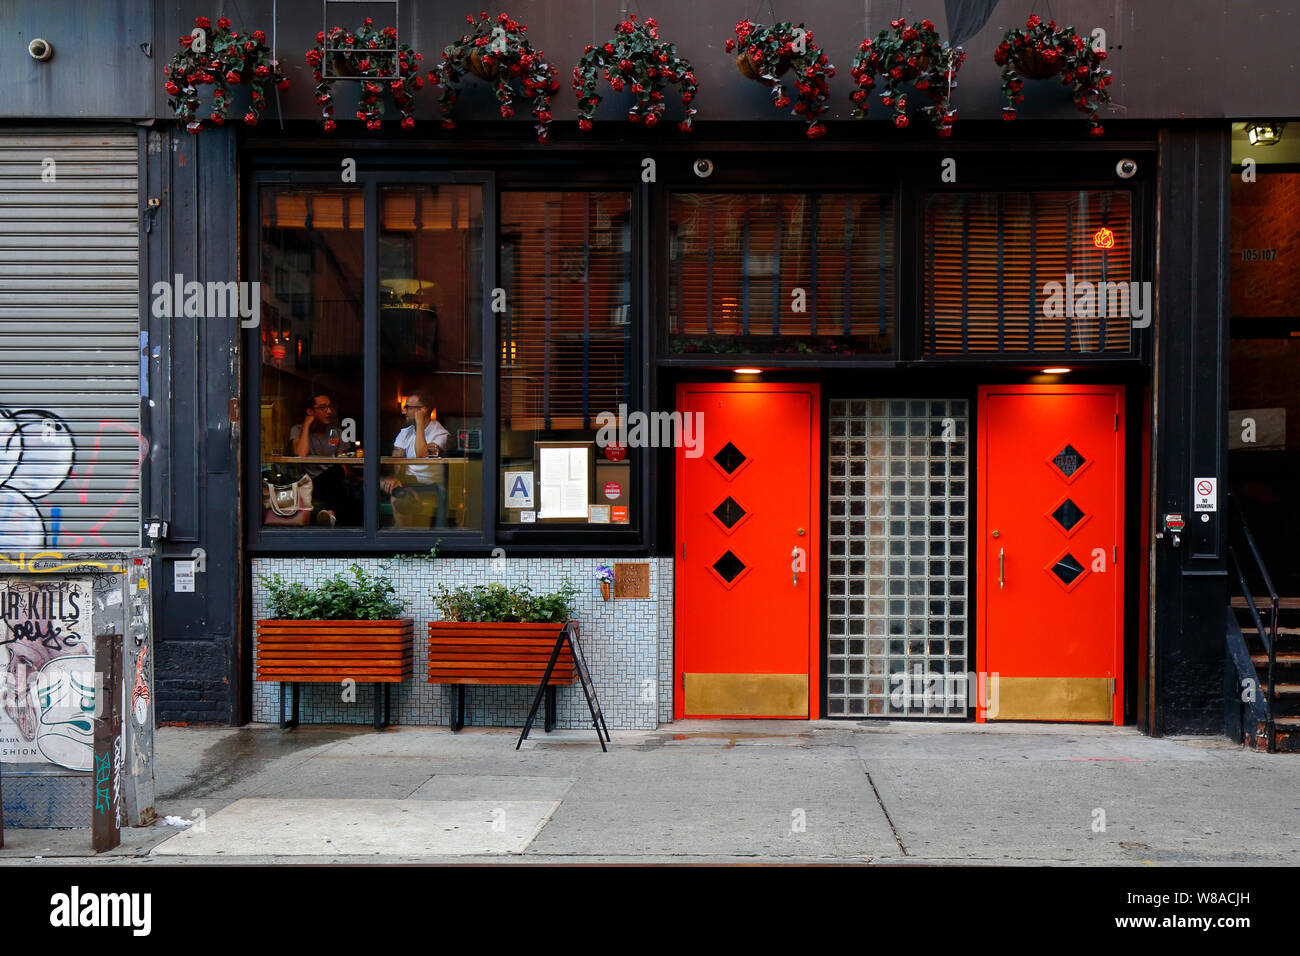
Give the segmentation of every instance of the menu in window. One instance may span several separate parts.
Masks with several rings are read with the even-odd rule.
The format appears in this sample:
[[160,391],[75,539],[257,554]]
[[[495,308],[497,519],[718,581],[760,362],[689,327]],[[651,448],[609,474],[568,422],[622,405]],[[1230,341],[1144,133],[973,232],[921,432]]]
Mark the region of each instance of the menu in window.
[[576,447],[572,446],[550,447],[538,445],[540,498],[539,519],[576,519],[587,520],[589,500],[590,446]]

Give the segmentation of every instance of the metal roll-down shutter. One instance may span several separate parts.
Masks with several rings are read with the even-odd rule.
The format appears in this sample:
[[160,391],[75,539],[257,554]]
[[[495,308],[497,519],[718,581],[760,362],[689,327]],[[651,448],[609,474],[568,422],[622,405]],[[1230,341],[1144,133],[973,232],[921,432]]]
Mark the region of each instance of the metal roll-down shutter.
[[55,129],[21,130],[0,128],[0,552],[128,547],[140,544],[141,467],[146,447],[140,431],[140,345],[138,137],[134,130]]

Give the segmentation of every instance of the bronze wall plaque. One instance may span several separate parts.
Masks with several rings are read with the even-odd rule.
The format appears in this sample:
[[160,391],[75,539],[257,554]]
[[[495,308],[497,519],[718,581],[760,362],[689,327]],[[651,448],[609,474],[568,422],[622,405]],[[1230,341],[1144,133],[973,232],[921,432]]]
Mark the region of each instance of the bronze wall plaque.
[[648,563],[614,563],[614,599],[649,599],[650,595],[649,574],[650,569]]

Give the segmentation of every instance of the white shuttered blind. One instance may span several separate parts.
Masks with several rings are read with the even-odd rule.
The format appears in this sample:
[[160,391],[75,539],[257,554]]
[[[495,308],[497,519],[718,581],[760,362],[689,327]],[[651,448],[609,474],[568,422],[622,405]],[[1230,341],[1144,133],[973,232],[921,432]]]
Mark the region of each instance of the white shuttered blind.
[[144,451],[139,418],[139,235],[137,135],[130,131],[0,131],[0,551],[11,554],[24,550],[134,547],[140,544],[140,473]]

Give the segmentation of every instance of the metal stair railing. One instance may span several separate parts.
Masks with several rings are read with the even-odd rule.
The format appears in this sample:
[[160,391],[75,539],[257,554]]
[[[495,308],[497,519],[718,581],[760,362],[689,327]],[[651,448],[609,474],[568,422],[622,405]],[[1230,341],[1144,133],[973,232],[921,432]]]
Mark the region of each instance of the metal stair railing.
[[[1267,749],[1271,752],[1275,750],[1274,710],[1275,706],[1275,677],[1279,597],[1242,511],[1230,493],[1227,497],[1229,517],[1229,534],[1228,557],[1257,636],[1267,655],[1266,687],[1263,694],[1255,693],[1252,700],[1240,701],[1257,729],[1261,722],[1265,728]],[[1225,694],[1231,684],[1233,698],[1239,697],[1243,681],[1258,682],[1258,675],[1245,641],[1245,635],[1237,619],[1234,608],[1228,603],[1226,637],[1227,637]],[[1233,541],[1233,531],[1238,532],[1251,564],[1251,570],[1257,575],[1269,597],[1268,627],[1264,623]],[[1225,699],[1225,707],[1235,707],[1235,701]],[[1236,676],[1235,682],[1230,679],[1233,670]]]

